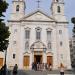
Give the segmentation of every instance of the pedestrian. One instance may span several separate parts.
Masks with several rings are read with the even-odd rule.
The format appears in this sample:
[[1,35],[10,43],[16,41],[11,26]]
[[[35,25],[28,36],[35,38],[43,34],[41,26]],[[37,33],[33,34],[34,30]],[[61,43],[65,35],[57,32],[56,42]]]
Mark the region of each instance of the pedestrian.
[[47,70],[49,70],[49,64],[47,62]]
[[3,69],[3,75],[6,75],[7,71],[7,66],[8,65],[4,64]]
[[3,75],[3,65],[0,70],[0,75]]
[[50,62],[49,67],[50,72],[52,69],[52,64]]
[[41,62],[40,65],[40,71],[42,71],[43,66]]
[[32,64],[32,70],[34,70],[34,61]]
[[39,61],[37,64],[37,70],[39,70]]
[[5,63],[3,67],[2,65],[1,72],[1,74],[0,75],[6,75],[6,73],[7,67]]
[[44,71],[45,70],[44,67],[44,63],[42,63],[42,70]]
[[45,68],[47,71],[47,63],[45,63]]
[[64,67],[62,63],[61,62],[60,69],[60,75],[64,75]]
[[37,64],[38,63],[34,62],[34,69],[36,72],[37,68]]
[[13,69],[13,75],[17,75],[17,73],[18,67],[16,63]]

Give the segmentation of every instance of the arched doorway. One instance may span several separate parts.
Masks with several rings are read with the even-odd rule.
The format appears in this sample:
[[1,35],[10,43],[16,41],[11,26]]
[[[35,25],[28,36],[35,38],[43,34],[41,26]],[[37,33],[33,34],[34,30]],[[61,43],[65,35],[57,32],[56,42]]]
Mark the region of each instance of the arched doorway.
[[34,43],[33,43],[30,48],[33,53],[34,58],[33,62],[38,63],[43,63],[43,58],[44,60],[43,55],[44,51],[45,53],[46,47],[47,46],[43,45],[45,44],[39,41],[38,41]]

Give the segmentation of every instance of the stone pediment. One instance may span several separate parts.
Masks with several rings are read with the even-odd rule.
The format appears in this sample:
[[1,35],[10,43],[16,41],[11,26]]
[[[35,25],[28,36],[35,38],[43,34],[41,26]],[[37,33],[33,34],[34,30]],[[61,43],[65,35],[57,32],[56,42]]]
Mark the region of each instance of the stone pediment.
[[44,13],[39,10],[38,11],[34,11],[36,12],[30,14],[26,16],[21,19],[23,21],[27,21],[25,20],[30,21],[48,21],[52,22],[50,21],[54,22],[55,20],[51,17],[50,17]]

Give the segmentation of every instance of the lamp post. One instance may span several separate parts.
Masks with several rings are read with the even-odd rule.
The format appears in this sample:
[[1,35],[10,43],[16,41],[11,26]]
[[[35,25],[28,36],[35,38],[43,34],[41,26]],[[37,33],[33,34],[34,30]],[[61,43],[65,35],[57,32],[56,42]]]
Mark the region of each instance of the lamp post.
[[6,75],[7,71],[6,72],[7,68],[6,62],[7,54],[7,50],[8,44],[6,44],[5,56],[4,68],[4,75]]
[[45,71],[46,67],[45,69],[46,57],[46,48],[43,48],[43,53],[44,51],[43,57],[44,69]]
[[46,48],[43,48],[44,54],[46,52]]
[[7,50],[5,50],[5,60],[4,64],[6,64],[6,62]]

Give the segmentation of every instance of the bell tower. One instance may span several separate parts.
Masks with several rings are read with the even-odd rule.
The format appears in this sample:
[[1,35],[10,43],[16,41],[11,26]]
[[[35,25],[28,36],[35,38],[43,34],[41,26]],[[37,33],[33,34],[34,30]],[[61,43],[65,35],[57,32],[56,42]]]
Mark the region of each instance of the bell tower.
[[52,15],[56,16],[57,15],[64,15],[64,0],[52,0],[51,8],[52,14]]
[[26,6],[25,5],[25,1],[23,0],[13,0],[12,3],[12,11],[11,16],[11,20],[15,20],[16,19],[17,20],[21,18],[25,15],[25,10]]
[[65,15],[64,10],[64,0],[52,0],[51,9],[52,15],[56,20],[58,22],[68,22]]

